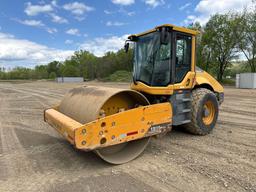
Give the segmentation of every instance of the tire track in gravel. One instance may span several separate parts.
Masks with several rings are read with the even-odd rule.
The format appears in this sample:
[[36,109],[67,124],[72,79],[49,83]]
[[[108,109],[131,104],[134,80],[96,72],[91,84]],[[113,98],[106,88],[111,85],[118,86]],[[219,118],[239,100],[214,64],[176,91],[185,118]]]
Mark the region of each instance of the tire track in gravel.
[[[35,91],[31,89],[27,89],[21,88],[20,87],[13,89],[10,85],[5,87],[5,89],[9,90],[13,90],[19,95],[18,99],[19,97],[18,103],[37,103],[41,104],[39,106],[38,104],[39,110],[37,109],[31,113],[32,109],[30,108],[25,108],[26,106],[25,104],[21,106],[18,108],[12,108],[10,107],[6,108],[10,111],[11,109],[16,115],[19,114],[16,119],[16,123],[18,122],[22,122],[30,120],[34,121],[31,118],[31,116],[38,116],[41,120],[43,117],[43,111],[48,108],[52,106],[54,102],[55,103],[59,102],[59,95],[49,94],[41,94],[40,90]],[[39,125],[37,124],[38,127],[41,128],[40,132],[43,133],[47,132],[48,133],[57,137],[58,137],[58,135],[53,129],[48,127],[43,121],[39,121]],[[33,128],[33,127],[29,128],[25,126],[25,129],[32,131],[38,131]],[[27,124],[29,125],[32,123],[28,122]],[[15,113],[15,110],[17,112],[19,113]],[[26,116],[26,111],[28,112]]]
[[238,110],[229,108],[225,108],[221,110],[222,112],[231,113],[240,114],[248,116],[251,116],[256,118],[256,110],[254,111],[250,111]]
[[[25,150],[19,140],[13,127],[7,126],[7,125],[11,123],[11,119],[15,117],[19,119],[19,114],[10,113],[10,111],[5,111],[5,115],[0,115],[1,128],[0,128],[3,152],[2,160],[3,164],[6,168],[5,172],[7,172],[7,178],[10,177],[17,176],[17,177],[26,175],[30,175],[34,173],[34,171],[31,166],[31,162],[28,158],[25,153]],[[6,109],[11,109],[12,107],[9,103],[13,101],[17,98],[17,93],[20,93],[12,87],[8,88],[4,87],[4,88],[0,87],[1,91],[1,96],[2,102],[1,106]],[[9,94],[5,94],[6,91]]]
[[[5,180],[6,179],[8,174],[7,175],[7,171],[5,163],[3,157],[3,147],[4,143],[3,142],[4,136],[2,132],[2,129],[3,125],[1,121],[1,118],[0,121],[0,181],[3,180]],[[0,107],[2,104],[2,98],[0,95]]]
[[256,121],[255,117],[246,115],[233,113],[221,112],[222,117],[219,119],[226,118],[242,121],[240,120],[242,120],[252,123],[256,125]]
[[[86,190],[87,185],[92,186],[85,182],[89,178],[96,183],[98,179],[102,179],[103,184],[106,177],[111,178],[121,175],[125,187],[131,181],[131,177],[143,186],[147,185],[159,191],[252,191],[256,191],[255,184],[256,176],[254,156],[252,155],[255,151],[253,142],[249,143],[253,139],[255,128],[254,129],[255,122],[253,118],[255,101],[253,97],[249,95],[245,95],[248,100],[244,100],[245,104],[241,100],[235,107],[224,102],[221,108],[220,119],[216,128],[211,135],[203,137],[197,137],[178,131],[174,131],[162,138],[152,141],[142,156],[135,160],[123,165],[111,166],[103,162],[92,153],[87,153],[76,150],[63,140],[54,135],[54,130],[45,124],[40,117],[42,113],[42,109],[46,108],[59,101],[67,90],[75,85],[60,85],[52,83],[36,83],[13,85],[7,84],[3,86],[6,90],[5,99],[14,103],[9,106],[3,106],[0,111],[1,115],[6,113],[13,117],[9,119],[5,120],[7,128],[12,128],[12,132],[7,132],[5,137],[12,137],[14,133],[23,149],[9,152],[3,155],[11,161],[18,161],[17,157],[25,155],[27,159],[24,160],[31,163],[32,169],[31,175],[23,174],[20,178],[13,175],[4,181],[0,181],[0,191],[54,191],[56,188],[66,186],[73,186],[73,191]],[[238,101],[237,99],[247,92],[228,88],[226,98],[227,101]],[[123,179],[123,173],[128,174],[127,180]],[[16,98],[7,98],[11,94],[16,95]],[[2,93],[0,83],[0,106]],[[239,92],[239,96],[233,96],[235,92]],[[248,106],[248,111],[243,112]],[[240,109],[244,110],[240,115]],[[91,190],[98,189],[92,187]],[[0,132],[2,126],[0,123]],[[22,162],[19,166],[23,166]],[[114,86],[115,84],[107,86]],[[35,137],[31,138],[33,134]]]
[[[157,154],[155,158],[157,161],[157,165],[169,165],[165,162],[171,162],[171,166],[176,166],[182,169],[185,176],[186,177],[182,179],[187,179],[186,176],[190,174],[184,172],[191,170],[193,174],[190,173],[193,178],[197,175],[195,180],[194,178],[194,183],[198,188],[193,190],[190,185],[188,188],[192,190],[188,190],[191,191],[212,191],[208,188],[202,189],[199,190],[200,186],[199,180],[204,180],[205,187],[207,182],[213,187],[212,190],[215,191],[227,191],[227,187],[231,188],[236,185],[236,191],[247,191],[247,189],[255,189],[255,186],[252,181],[247,181],[241,178],[247,178],[249,174],[251,178],[256,178],[256,176],[253,171],[255,168],[252,169],[250,165],[243,171],[238,171],[242,165],[238,163],[237,164],[236,160],[232,161],[228,161],[229,158],[222,156],[221,158],[217,155],[208,154],[211,156],[205,155],[205,152],[200,150],[198,154],[197,148],[189,148],[190,144],[184,146],[179,144],[171,143],[170,146],[166,145],[162,146],[161,142],[156,141],[158,142],[151,144],[155,147],[149,151],[150,153]],[[228,166],[233,169],[233,172],[227,173],[226,170]],[[214,163],[217,158],[219,162],[218,165]],[[162,148],[157,153],[155,148]],[[168,171],[168,166],[166,166],[164,171]],[[176,146],[180,146],[177,149]],[[247,172],[250,170],[252,172]],[[173,157],[170,156],[173,155]],[[219,188],[219,190],[216,189]]]
[[254,127],[251,123],[245,122],[242,123],[237,120],[233,119],[233,121],[231,118],[231,120],[227,118],[223,119],[222,117],[219,121],[218,119],[218,123],[224,125],[229,126],[227,125],[231,126],[235,126],[235,127],[239,126],[239,128],[247,130],[254,131],[256,130],[255,125]]
[[[5,145],[5,141],[4,143],[5,138],[3,132],[3,127],[4,125],[1,119],[2,116],[6,115],[6,113],[2,115],[0,115],[0,147],[1,151],[0,156],[0,181],[2,180],[6,180],[8,176],[7,169],[7,167],[5,163],[4,156],[4,150],[3,146]],[[5,101],[4,95],[1,90],[1,87],[0,89],[0,107],[1,105],[0,109],[2,109],[4,107]]]
[[[15,92],[18,92],[24,94],[29,94],[27,95],[34,97],[32,96],[39,98],[47,103],[48,103],[49,99],[52,100],[52,99],[58,101],[62,98],[60,97],[64,95],[59,95],[44,93],[40,91],[36,91],[31,89],[18,88],[20,89],[15,89]],[[8,87],[4,88],[7,89],[13,89],[10,87],[6,88]],[[44,103],[43,105],[45,105]]]

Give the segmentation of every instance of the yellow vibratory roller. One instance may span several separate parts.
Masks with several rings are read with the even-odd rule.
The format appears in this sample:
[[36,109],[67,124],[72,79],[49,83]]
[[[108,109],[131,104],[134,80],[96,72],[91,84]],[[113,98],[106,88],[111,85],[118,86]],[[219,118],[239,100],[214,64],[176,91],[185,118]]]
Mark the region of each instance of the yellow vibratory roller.
[[[99,118],[111,115],[140,106],[148,105],[149,103],[145,97],[141,94],[137,92],[132,90],[128,90],[113,88],[87,87],[78,87],[80,88],[75,88],[69,91],[61,102],[59,106],[59,112],[60,112],[77,121],[83,124],[93,121]],[[143,152],[149,141],[150,137],[145,138],[141,139],[123,143],[95,150],[96,154],[106,161],[113,164],[119,164],[127,162],[135,158]]]

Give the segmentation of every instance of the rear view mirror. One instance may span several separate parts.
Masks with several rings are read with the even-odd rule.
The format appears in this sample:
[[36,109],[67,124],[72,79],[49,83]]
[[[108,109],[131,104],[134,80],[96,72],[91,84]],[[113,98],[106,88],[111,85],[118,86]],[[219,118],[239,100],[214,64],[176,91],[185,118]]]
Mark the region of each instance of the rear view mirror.
[[129,48],[129,42],[125,42],[124,49],[126,53],[128,52]]

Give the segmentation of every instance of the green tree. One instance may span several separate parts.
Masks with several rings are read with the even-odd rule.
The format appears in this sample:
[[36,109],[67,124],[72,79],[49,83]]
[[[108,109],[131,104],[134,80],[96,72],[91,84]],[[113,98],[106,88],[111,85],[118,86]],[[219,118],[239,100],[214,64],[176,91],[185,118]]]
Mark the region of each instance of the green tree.
[[51,74],[53,71],[58,77],[60,75],[60,71],[61,63],[58,61],[53,61],[49,63],[48,62],[47,69],[48,74]]
[[222,81],[225,70],[231,65],[231,61],[237,57],[237,52],[235,48],[237,41],[235,37],[235,32],[237,29],[236,21],[233,14],[217,14],[211,17],[205,27],[203,36],[202,38],[205,46],[203,47],[207,49],[206,51],[209,55],[209,63],[212,63],[212,67],[214,71],[217,76],[218,81]]
[[213,73],[214,75],[214,70],[212,70],[212,66],[213,64],[211,60],[212,54],[211,48],[209,47],[207,43],[208,39],[206,38],[207,36],[207,34],[205,34],[204,28],[199,22],[195,22],[188,25],[187,28],[198,31],[198,33],[196,37],[196,66],[197,66],[210,73]]
[[16,67],[14,68],[10,71],[7,73],[8,78],[11,79],[32,79],[32,75],[31,75],[33,71],[32,69],[21,67]]
[[130,48],[127,54],[124,49],[120,49],[116,54],[116,67],[114,67],[118,70],[122,70],[131,71],[133,70],[133,50],[131,49]]
[[49,79],[55,79],[56,77],[56,73],[55,72],[51,72],[49,75]]
[[34,72],[34,79],[46,79],[48,78],[48,74],[47,70],[48,66],[44,65],[39,65],[35,67]]
[[254,4],[253,6],[246,9],[243,14],[238,15],[237,20],[237,24],[239,28],[239,29],[236,34],[236,38],[240,40],[238,42],[238,47],[241,51],[245,57],[250,67],[251,71],[252,72],[256,72],[256,5]]
[[87,51],[81,50],[80,51],[76,51],[72,57],[71,58],[71,59],[75,66],[79,69],[80,75],[86,79],[93,79],[95,78],[96,62],[96,56],[95,56],[91,53]]
[[79,77],[80,75],[80,71],[75,62],[76,61],[70,60],[66,60],[63,65],[62,65],[60,69],[61,73],[62,76],[71,77]]
[[199,34],[196,37],[196,65],[205,70],[208,71],[209,63],[209,52],[203,40],[204,40],[203,37],[204,33],[204,29],[199,22],[194,22],[196,23],[191,23],[187,28],[198,31]]
[[96,74],[98,79],[104,78],[108,76],[114,72],[116,70],[117,66],[116,54],[113,52],[107,52],[103,57],[99,58],[99,59],[97,63],[97,69]]

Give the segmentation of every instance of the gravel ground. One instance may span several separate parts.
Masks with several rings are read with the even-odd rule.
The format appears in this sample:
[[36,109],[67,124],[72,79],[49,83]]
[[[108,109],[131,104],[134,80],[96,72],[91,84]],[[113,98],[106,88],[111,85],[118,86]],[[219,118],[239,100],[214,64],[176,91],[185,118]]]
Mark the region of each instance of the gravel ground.
[[[126,164],[115,166],[105,163],[92,152],[83,152],[76,150],[64,140],[48,125],[43,120],[43,110],[59,102],[64,94],[70,89],[83,84],[59,84],[51,82],[1,82],[0,87],[0,191],[67,191],[88,191],[97,192],[108,191],[219,191],[256,191],[256,90],[236,89],[229,87],[225,87],[225,101],[221,107],[218,123],[213,132],[206,136],[194,136],[180,130],[175,129],[161,139],[152,139],[144,154],[135,160]],[[90,82],[86,84],[127,88],[128,84]]]

